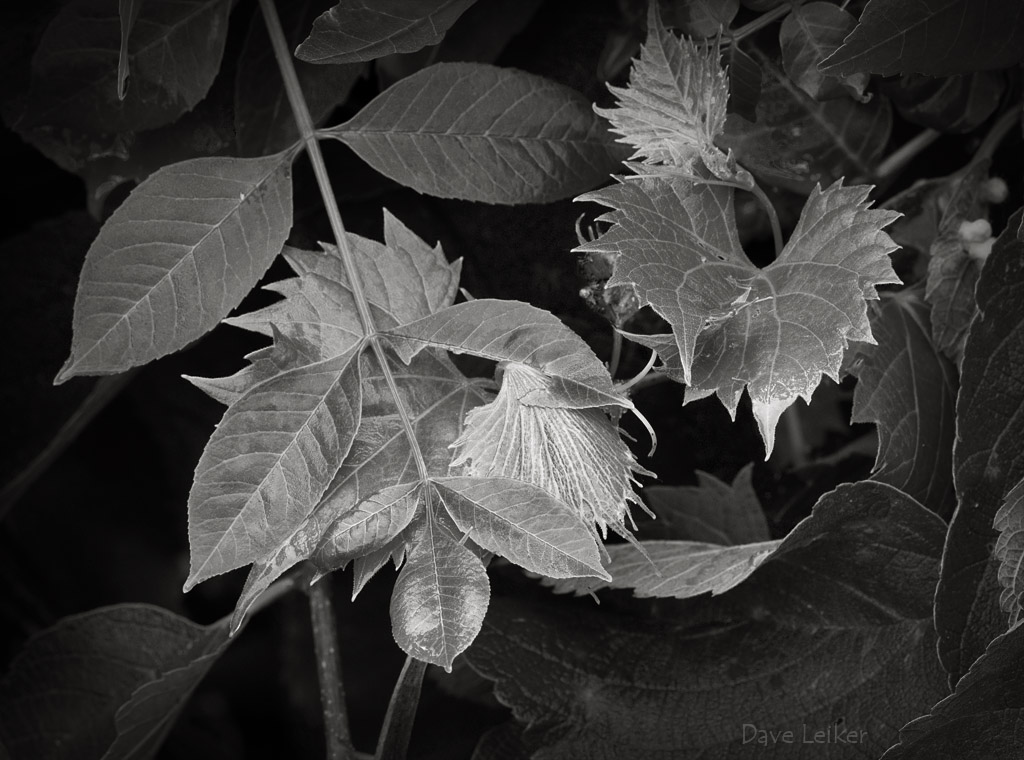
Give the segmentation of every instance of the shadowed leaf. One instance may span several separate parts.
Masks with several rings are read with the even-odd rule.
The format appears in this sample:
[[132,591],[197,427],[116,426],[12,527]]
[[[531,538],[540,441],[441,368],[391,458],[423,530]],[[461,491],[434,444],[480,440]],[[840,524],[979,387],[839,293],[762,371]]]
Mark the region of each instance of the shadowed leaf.
[[1003,589],[1000,599],[1000,606],[1009,616],[1009,625],[1011,629],[1019,623],[1024,591],[1024,481],[1020,481],[1008,494],[994,519],[993,528],[1000,533],[993,553],[999,562],[998,579]]
[[845,77],[834,77],[822,74],[817,66],[838,48],[857,22],[854,16],[838,6],[827,2],[812,2],[793,9],[784,19],[780,29],[780,42],[783,66],[790,79],[807,94],[818,101],[850,95],[859,100],[865,101],[864,93],[870,77],[865,74],[855,74]]

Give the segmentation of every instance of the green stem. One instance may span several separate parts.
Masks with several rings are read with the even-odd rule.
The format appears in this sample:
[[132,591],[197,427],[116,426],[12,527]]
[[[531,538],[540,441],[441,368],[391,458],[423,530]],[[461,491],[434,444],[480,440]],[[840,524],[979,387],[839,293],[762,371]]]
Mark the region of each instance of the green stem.
[[325,578],[311,587],[309,596],[311,619],[322,707],[324,715],[324,727],[328,760],[349,760],[354,754],[346,715],[345,700],[337,635],[336,620],[334,614],[329,578]]
[[734,31],[727,36],[731,44],[734,44],[787,15],[795,8],[802,4],[803,0],[799,0],[795,2],[787,2],[782,4],[771,10],[764,13],[755,19]]
[[609,365],[609,375],[613,380],[617,372],[621,358],[622,346],[622,336],[613,326],[612,331],[612,350]]
[[309,156],[331,226],[356,303],[362,325],[380,365],[382,374],[395,400],[397,410],[410,444],[410,448],[421,478],[425,480],[428,476],[425,460],[416,438],[414,428],[400,396],[383,347],[376,334],[376,328],[347,237],[335,196],[320,149],[316,131],[300,86],[287,42],[272,0],[259,0],[277,62],[283,78],[286,92],[304,145]]
[[976,162],[987,158],[991,158],[1001,142],[1021,117],[1022,103],[1017,103],[1001,115],[989,130],[975,154],[973,161]]
[[750,183],[746,184],[737,180],[733,181],[707,178],[695,178],[694,182],[700,182],[704,184],[731,187],[752,193],[765,210],[769,219],[777,259],[781,255],[784,244],[780,221],[777,213],[771,201],[749,173],[744,171],[750,178]]
[[392,695],[385,718],[375,755],[375,760],[402,760],[406,757],[427,664],[412,657],[407,657]]
[[873,179],[878,182],[887,181],[903,170],[909,162],[941,136],[941,133],[933,129],[925,129],[880,162],[873,173]]

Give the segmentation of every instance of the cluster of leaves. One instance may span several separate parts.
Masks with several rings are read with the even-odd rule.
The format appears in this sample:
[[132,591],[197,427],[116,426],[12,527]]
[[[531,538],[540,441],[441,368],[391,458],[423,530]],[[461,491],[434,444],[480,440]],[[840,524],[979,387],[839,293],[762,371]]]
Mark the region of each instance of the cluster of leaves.
[[[161,609],[123,605],[68,619],[28,643],[0,686],[0,746],[19,756],[133,757],[154,754],[188,695],[253,611],[298,579],[305,586],[351,564],[355,595],[390,561],[399,569],[389,608],[396,642],[409,656],[450,670],[461,653],[516,718],[485,735],[474,757],[730,757],[743,742],[786,757],[813,757],[821,745],[778,741],[787,732],[843,731],[836,757],[1009,757],[1019,750],[1024,474],[1021,361],[1024,356],[1024,219],[991,211],[1008,198],[1007,182],[989,176],[996,147],[1021,118],[1019,64],[1024,57],[1024,12],[1011,0],[873,0],[861,3],[678,0],[623,10],[626,28],[611,33],[600,70],[612,74],[637,35],[644,39],[625,81],[608,87],[616,103],[598,108],[570,87],[515,69],[443,58],[444,35],[486,0],[296,2],[283,9],[283,31],[264,0],[239,55],[232,122],[225,126],[214,93],[233,9],[229,0],[120,2],[71,0],[48,25],[33,56],[26,88],[4,106],[4,119],[20,136],[85,181],[94,211],[125,180],[139,183],[105,220],[86,257],[75,300],[71,353],[56,380],[124,372],[185,348],[222,322],[271,339],[232,376],[187,378],[227,408],[197,465],[187,507],[191,568],[184,588],[251,565],[232,616],[203,628]],[[606,207],[577,249],[602,276],[586,289],[622,339],[652,351],[652,377],[685,384],[683,404],[716,395],[735,420],[745,390],[769,458],[785,414],[794,427],[824,377],[856,376],[851,422],[876,423],[878,447],[871,478],[826,492],[792,532],[774,534],[745,467],[730,484],[701,472],[696,486],[648,486],[642,493],[657,522],[632,523],[638,477],[651,476],[619,436],[620,416],[637,412],[632,389],[556,316],[523,302],[459,296],[461,267],[385,210],[382,242],[344,231],[317,141],[339,140],[381,176],[426,195],[496,204],[542,203],[571,197]],[[923,180],[873,209],[872,181],[884,187],[906,165],[899,150],[884,161],[895,116],[926,128],[909,146],[990,126],[969,164],[947,177]],[[286,244],[294,224],[292,165],[305,150],[313,165],[336,239],[312,251]],[[542,598],[492,598],[486,566],[496,556],[543,578]],[[279,299],[258,310],[230,316],[281,255],[295,275],[266,286]],[[605,611],[553,592],[615,596],[608,588],[665,600],[669,615],[629,600]],[[372,64],[382,91],[323,128]],[[448,354],[468,354],[497,364],[494,381],[466,375]],[[393,61],[430,48],[433,61],[408,74]],[[99,702],[89,697],[93,680],[118,684]],[[770,230],[776,257],[762,267],[760,244]],[[604,546],[609,528],[627,541]]]

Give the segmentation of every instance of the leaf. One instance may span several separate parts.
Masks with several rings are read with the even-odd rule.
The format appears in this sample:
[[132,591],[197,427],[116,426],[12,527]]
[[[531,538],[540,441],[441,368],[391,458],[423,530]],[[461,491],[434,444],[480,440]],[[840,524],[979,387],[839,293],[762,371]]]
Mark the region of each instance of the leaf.
[[871,176],[887,144],[892,125],[892,109],[885,98],[874,98],[866,104],[842,98],[821,102],[815,101],[789,80],[788,76],[757,49],[752,47],[752,55],[766,76],[757,105],[755,125],[738,113],[730,115],[726,122],[724,134],[717,140],[719,147],[732,151],[737,161],[766,182],[805,195],[811,191],[816,183],[827,185],[844,176]]
[[229,643],[225,624],[200,626],[161,608],[136,603],[101,608],[66,618],[31,639],[15,659],[0,686],[0,743],[15,757],[78,760],[153,757],[192,692]]
[[1024,59],[1024,10],[1015,0],[870,0],[862,14],[858,25],[838,50],[821,64],[821,69],[825,74],[842,75],[865,72],[887,76],[904,73],[946,75],[1012,66]]
[[440,43],[445,33],[472,4],[474,0],[376,0],[340,0],[335,6],[317,18],[308,37],[294,52],[300,61],[318,64],[340,64],[368,61],[395,53],[407,53]]
[[16,128],[20,130],[44,126],[56,128],[67,127],[93,133],[130,132],[164,126],[196,106],[204,98],[218,71],[226,40],[230,3],[225,0],[182,0],[173,3],[142,2],[130,37],[125,65],[132,66],[131,88],[120,98],[120,57],[121,19],[107,0],[75,0],[63,8],[44,33],[32,62],[32,79],[27,108]]
[[593,113],[586,98],[569,88],[530,73],[483,64],[444,63],[431,66],[399,81],[374,99],[349,121],[321,133],[345,143],[375,169],[390,178],[417,191],[439,197],[507,204],[547,202],[573,196],[602,182],[618,163],[601,120]]
[[614,387],[605,367],[582,339],[551,314],[522,302],[491,299],[477,299],[449,307],[417,321],[384,331],[404,360],[426,346],[432,346],[456,353],[466,353],[501,362],[515,362],[535,368],[556,381],[553,385],[519,398],[520,403],[556,406],[560,408],[588,408],[611,405],[632,408],[632,404]]
[[644,535],[648,536],[653,528],[657,538],[668,538],[724,545],[732,545],[767,541],[770,537],[767,521],[751,483],[753,465],[748,465],[738,472],[731,485],[723,482],[708,473],[697,471],[698,486],[648,486],[642,490],[647,502],[657,517],[657,521],[644,526]]
[[811,2],[793,9],[783,20],[780,30],[780,43],[784,70],[793,82],[808,95],[817,100],[826,100],[849,95],[862,102],[868,101],[864,94],[870,77],[865,74],[855,74],[844,77],[834,77],[822,74],[817,66],[836,50],[856,24],[854,16],[840,7],[827,2]]
[[988,160],[972,164],[957,182],[940,220],[937,235],[929,249],[930,256],[925,297],[932,306],[931,314],[933,336],[938,349],[960,366],[969,328],[977,312],[975,293],[981,269],[980,263],[969,254],[961,233],[961,223],[985,216],[980,199],[982,183],[988,178]]
[[938,130],[948,134],[961,134],[972,131],[986,121],[997,109],[1007,84],[1003,71],[982,71],[942,78],[937,78],[918,75],[906,75],[895,81],[881,84],[881,90],[893,103],[902,117],[913,123]]
[[[234,120],[237,144],[242,156],[259,156],[281,151],[296,142],[300,137],[262,15],[258,13],[253,16],[237,66],[234,99]],[[296,73],[314,124],[319,124],[339,105],[345,101],[364,69],[360,64],[319,67],[298,60],[295,64]],[[313,18],[327,3],[322,0],[295,0],[281,5],[280,14],[287,41],[293,48],[310,27]]]
[[900,730],[900,742],[883,755],[883,760],[932,760],[936,758],[956,758],[960,760],[989,760],[993,758],[1014,758],[1020,751],[1020,727],[1024,705],[1024,673],[1021,666],[1024,661],[1024,627],[1020,626],[995,638],[957,685],[955,692],[938,702],[929,713],[910,722]]
[[391,601],[391,613],[394,637],[399,646],[412,657],[443,667],[450,673],[453,659],[465,650],[478,634],[488,607],[489,585],[483,564],[471,550],[459,543],[433,518],[427,517],[396,582]]
[[678,27],[687,35],[693,37],[713,37],[721,31],[728,29],[739,9],[739,0],[679,0],[673,4],[674,26]]
[[141,0],[119,0],[119,13],[121,33],[118,63],[117,93],[119,99],[123,101],[126,97],[129,77],[128,42],[133,28],[137,20],[141,6]]
[[1021,481],[1009,492],[994,519],[993,528],[1000,534],[994,550],[994,556],[999,562],[998,579],[1003,589],[1000,599],[1000,607],[1009,614],[1009,625],[1011,629],[1015,627],[1020,619],[1024,589],[1024,573],[1022,573],[1024,554],[1024,481]]
[[948,520],[955,506],[955,494],[952,488],[952,453],[955,434],[955,409],[958,381],[956,369],[932,342],[928,307],[914,291],[904,290],[885,297],[871,315],[871,327],[878,345],[861,347],[850,371],[859,378],[853,397],[852,422],[877,424],[880,444],[871,478],[898,488]]
[[1014,235],[1023,213],[1018,209],[996,242],[978,284],[977,297],[980,314],[973,324],[966,344],[956,411],[957,439],[954,449],[954,481],[959,504],[951,522],[943,558],[942,573],[935,601],[935,623],[939,636],[939,655],[953,686],[984,651],[989,641],[1005,628],[1005,619],[999,607],[998,564],[991,555],[997,536],[991,525],[1000,505],[1012,485],[1024,477],[1024,421],[1018,411],[1024,403],[1024,390],[1017,371],[1024,363],[1024,244]]
[[294,368],[252,388],[230,406],[211,437],[198,464],[189,500],[189,540],[191,551],[191,568],[185,591],[208,578],[251,563],[272,551],[312,512],[347,456],[359,424],[361,409],[360,344],[345,353],[318,363]]
[[70,356],[57,377],[58,384],[76,375],[116,373],[179,350],[213,328],[251,290],[281,249],[293,223],[289,153],[257,159],[199,158],[165,167],[138,186],[106,222],[86,256],[75,304],[74,335]]
[[[847,486],[822,500],[804,526],[803,541],[787,557],[767,562],[743,584],[721,596],[696,600],[682,611],[667,606],[651,617],[568,600],[494,599],[480,635],[466,656],[474,670],[495,683],[496,695],[526,727],[536,756],[548,758],[703,758],[711,760],[739,757],[745,752],[811,759],[821,757],[822,744],[804,744],[798,737],[829,729],[863,740],[856,746],[835,742],[829,746],[830,758],[876,757],[895,740],[896,727],[945,694],[931,630],[930,597],[936,580],[943,533],[943,521],[889,486],[870,483]],[[767,731],[793,730],[796,742],[777,753],[761,750],[743,724]]]
[[598,219],[613,225],[604,235],[575,249],[618,254],[610,285],[634,285],[642,304],[649,304],[673,326],[675,355],[659,352],[666,365],[679,369],[687,386],[684,404],[716,393],[733,417],[743,389],[747,388],[768,456],[773,448],[775,427],[781,413],[799,397],[809,401],[823,373],[836,380],[848,340],[873,342],[865,299],[875,299],[877,285],[898,282],[887,255],[896,247],[882,229],[896,218],[894,211],[868,210],[868,187],[835,184],[823,191],[817,186],[808,199],[798,223],[780,256],[763,270],[754,266],[739,247],[731,189],[694,183],[680,177],[640,176],[582,197],[613,208]]
[[595,112],[610,120],[613,131],[620,135],[618,142],[630,145],[634,150],[631,160],[641,159],[645,162],[670,164],[692,171],[698,158],[716,175],[725,178],[733,173],[726,165],[726,156],[713,144],[724,128],[729,91],[725,72],[720,65],[720,54],[717,44],[702,50],[691,40],[677,38],[662,25],[657,2],[649,5],[647,36],[639,58],[633,62],[628,88],[609,86],[609,91],[617,98],[617,107],[612,109],[594,108]]
[[461,531],[470,536],[480,546],[504,557],[530,571],[553,578],[588,576],[610,578],[601,566],[601,559],[591,531],[563,503],[542,489],[523,481],[504,478],[449,477],[431,480],[438,498]]
[[729,96],[727,108],[728,113],[735,113],[750,122],[757,122],[757,106],[760,100],[763,77],[763,72],[756,62],[734,42],[724,53],[729,80]]

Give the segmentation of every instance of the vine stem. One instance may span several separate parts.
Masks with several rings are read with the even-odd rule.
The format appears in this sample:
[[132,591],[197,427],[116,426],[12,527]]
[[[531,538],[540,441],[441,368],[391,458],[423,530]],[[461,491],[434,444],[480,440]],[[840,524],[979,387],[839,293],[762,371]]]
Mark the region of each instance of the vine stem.
[[805,0],[799,0],[795,2],[785,2],[761,15],[727,36],[731,44],[734,44],[776,21],[784,17],[801,4]]
[[733,181],[700,177],[693,180],[705,184],[732,187],[752,193],[765,210],[770,222],[775,250],[776,258],[781,255],[784,245],[780,221],[776,209],[766,194],[749,173],[744,170],[750,177],[749,184],[737,180]]
[[909,162],[941,136],[941,133],[933,129],[925,129],[907,142],[901,146],[879,163],[874,173],[874,180],[879,181],[884,181],[899,173]]
[[408,439],[420,478],[425,480],[428,476],[425,460],[418,444],[412,423],[402,401],[383,348],[376,334],[376,328],[347,237],[341,215],[320,148],[315,127],[302,92],[284,33],[273,0],[259,0],[273,49],[284,83],[287,96],[314,172],[363,327],[381,368],[381,372],[396,402],[396,407]]
[[1017,103],[1000,116],[987,133],[975,154],[973,161],[977,161],[992,157],[999,145],[1013,126],[1021,118],[1021,104]]
[[328,760],[349,760],[354,755],[345,708],[345,700],[333,604],[330,596],[331,588],[327,577],[311,587],[309,594],[310,611],[322,707],[324,715],[324,728]]
[[427,664],[412,657],[407,657],[393,692],[384,721],[375,755],[375,760],[393,760],[406,757],[414,718],[417,708]]

